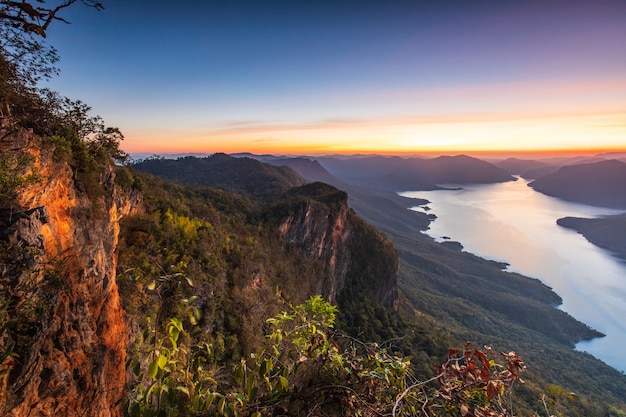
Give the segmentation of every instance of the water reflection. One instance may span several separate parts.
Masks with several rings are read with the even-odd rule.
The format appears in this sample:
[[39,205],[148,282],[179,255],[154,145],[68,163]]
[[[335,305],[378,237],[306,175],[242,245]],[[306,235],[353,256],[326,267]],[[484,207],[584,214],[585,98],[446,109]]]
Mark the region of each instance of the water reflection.
[[626,323],[622,322],[626,314],[626,264],[606,251],[593,245],[575,231],[563,228],[556,224],[557,219],[568,216],[587,218],[619,213],[622,211],[569,202],[546,196],[533,190],[525,179],[499,184],[465,186],[461,189],[424,192],[404,192],[403,196],[423,198],[429,200],[430,213],[437,216],[427,233],[437,240],[447,237],[462,243],[466,251],[509,264],[508,270],[538,278],[551,287],[564,299],[561,309],[608,336],[579,344],[576,348],[589,352],[621,371],[626,371],[626,360],[620,347],[626,346]]

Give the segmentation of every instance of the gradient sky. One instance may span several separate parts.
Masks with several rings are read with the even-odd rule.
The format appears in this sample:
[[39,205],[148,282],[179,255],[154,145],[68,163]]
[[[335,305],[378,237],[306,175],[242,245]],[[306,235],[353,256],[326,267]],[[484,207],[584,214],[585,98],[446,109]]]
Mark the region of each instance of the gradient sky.
[[324,153],[402,153],[519,150],[626,149],[626,0],[562,1],[541,0],[385,1],[320,0],[312,1],[179,1],[102,0],[107,9],[99,12],[77,5],[65,14],[71,25],[60,23],[50,29],[49,40],[61,53],[61,75],[51,82],[51,87],[70,97],[90,104],[109,124],[120,128],[127,137],[121,147],[129,152],[167,153],[184,152]]

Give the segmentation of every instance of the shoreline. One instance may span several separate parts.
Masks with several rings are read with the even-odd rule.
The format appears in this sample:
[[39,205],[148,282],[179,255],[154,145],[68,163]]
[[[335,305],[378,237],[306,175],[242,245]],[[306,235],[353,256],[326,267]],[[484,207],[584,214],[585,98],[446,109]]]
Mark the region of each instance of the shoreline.
[[626,262],[626,239],[622,238],[626,235],[626,213],[622,214],[593,218],[571,217],[564,217],[557,220],[557,224],[562,227],[573,230],[582,235],[590,243],[609,252],[614,256],[624,262]]

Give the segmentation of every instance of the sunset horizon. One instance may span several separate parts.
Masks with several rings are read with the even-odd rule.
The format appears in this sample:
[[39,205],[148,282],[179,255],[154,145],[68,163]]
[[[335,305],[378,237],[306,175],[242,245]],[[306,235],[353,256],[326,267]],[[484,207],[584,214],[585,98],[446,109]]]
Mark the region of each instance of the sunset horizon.
[[310,151],[292,152],[280,149],[255,151],[243,150],[239,151],[217,150],[171,150],[155,151],[150,149],[127,151],[128,155],[140,155],[146,157],[162,157],[207,156],[215,154],[242,155],[248,154],[258,156],[266,155],[292,157],[369,157],[373,156],[411,158],[433,158],[441,156],[454,156],[465,155],[477,158],[496,159],[505,159],[509,158],[522,159],[539,159],[589,157],[603,157],[610,160],[613,156],[620,159],[626,158],[626,148],[616,148],[612,149],[588,149],[546,150],[484,150],[480,151],[467,149],[449,150],[439,151],[435,150],[416,152],[418,151],[357,151],[335,152],[318,152]]

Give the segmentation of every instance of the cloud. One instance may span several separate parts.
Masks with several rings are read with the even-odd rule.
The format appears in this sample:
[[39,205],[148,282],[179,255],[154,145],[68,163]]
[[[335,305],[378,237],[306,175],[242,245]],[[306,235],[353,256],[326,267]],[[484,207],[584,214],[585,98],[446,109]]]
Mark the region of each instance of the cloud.
[[[295,122],[271,123],[252,123],[224,128],[218,126],[214,129],[202,130],[190,133],[194,136],[206,136],[253,135],[257,136],[270,133],[301,132],[327,130],[348,130],[374,128],[405,127],[425,125],[451,125],[481,123],[503,123],[516,121],[547,120],[552,119],[556,120],[573,118],[580,119],[603,117],[621,118],[626,117],[626,108],[619,109],[601,110],[594,111],[528,112],[486,112],[447,114],[442,114],[425,116],[419,115],[412,116],[363,119],[349,118],[340,118]],[[276,140],[270,134],[254,141]]]
[[270,137],[272,136],[267,136],[267,137],[256,139],[254,139],[247,142],[257,144],[260,143],[274,143],[277,141],[276,138]]

